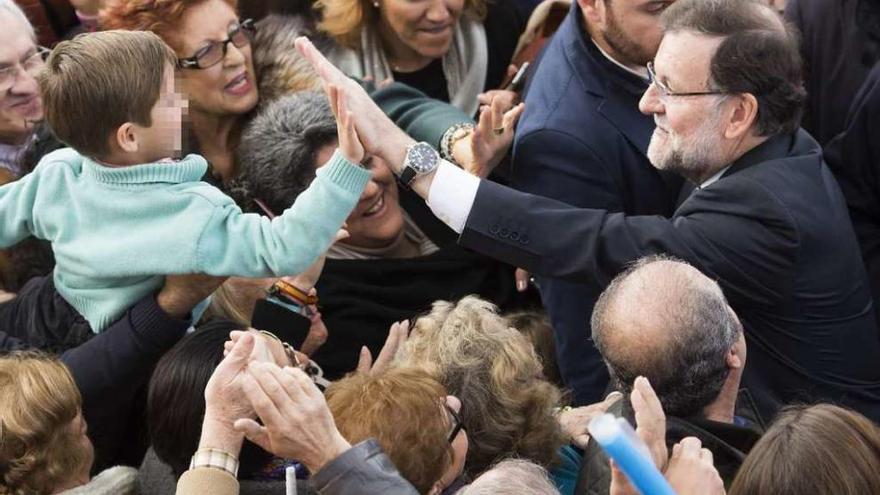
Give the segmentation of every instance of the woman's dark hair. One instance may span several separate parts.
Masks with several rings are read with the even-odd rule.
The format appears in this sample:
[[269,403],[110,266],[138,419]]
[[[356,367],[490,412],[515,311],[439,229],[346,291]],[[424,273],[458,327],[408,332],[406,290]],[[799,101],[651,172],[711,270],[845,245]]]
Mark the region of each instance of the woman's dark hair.
[[[147,418],[152,446],[158,457],[171,467],[176,477],[180,476],[188,469],[191,457],[197,449],[205,411],[204,391],[212,373],[223,358],[224,343],[228,340],[230,331],[240,329],[242,325],[226,320],[214,320],[198,327],[194,332],[187,335],[161,358],[150,381],[147,404]],[[267,464],[273,455],[246,441],[241,451],[239,477],[244,479]]]
[[316,160],[318,152],[326,145],[335,145],[337,138],[336,123],[325,94],[313,91],[303,91],[274,101],[262,109],[243,131],[237,152],[239,173],[230,185],[230,194],[245,212],[263,213],[256,200],[260,200],[275,214],[279,214],[292,205],[297,196],[309,186],[315,177]]
[[680,0],[664,12],[662,20],[664,32],[691,31],[724,38],[710,61],[710,83],[718,90],[731,93],[750,93],[758,100],[757,134],[767,136],[793,133],[799,128],[806,96],[803,84],[802,63],[796,30],[784,23],[766,3],[756,0]]

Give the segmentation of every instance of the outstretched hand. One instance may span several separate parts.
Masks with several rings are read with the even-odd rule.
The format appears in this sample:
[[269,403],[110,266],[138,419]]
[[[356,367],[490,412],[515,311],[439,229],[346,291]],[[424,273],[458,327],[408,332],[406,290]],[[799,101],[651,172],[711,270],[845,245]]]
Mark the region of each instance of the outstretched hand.
[[323,56],[306,37],[299,37],[295,43],[298,51],[307,60],[324,83],[325,91],[334,86],[343,97],[352,123],[366,152],[373,155],[377,155],[390,162],[390,158],[383,148],[394,138],[406,137],[405,133],[398,128],[372,100],[363,88],[356,82],[343,73]]
[[345,96],[338,87],[332,84],[327,84],[325,90],[328,96],[333,114],[336,119],[339,148],[342,153],[350,162],[359,163],[363,161],[365,154],[364,148],[359,138],[353,122],[352,114],[348,109]]
[[506,111],[504,109],[507,102],[501,96],[496,96],[491,101],[491,105],[481,108],[478,122],[469,139],[457,141],[452,154],[460,159],[462,168],[474,175],[484,178],[489,175],[508,152],[513,142],[515,125],[524,110],[524,104],[521,103]]
[[362,347],[356,371],[359,373],[379,374],[387,370],[407,341],[409,333],[409,321],[394,322],[390,328],[388,336],[378,356],[374,362],[371,354],[369,350],[366,346]]

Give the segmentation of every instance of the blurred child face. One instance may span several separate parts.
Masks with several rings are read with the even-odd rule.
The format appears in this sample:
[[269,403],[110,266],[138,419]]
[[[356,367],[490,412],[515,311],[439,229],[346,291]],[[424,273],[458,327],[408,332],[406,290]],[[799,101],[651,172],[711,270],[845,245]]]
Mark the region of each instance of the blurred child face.
[[151,127],[138,127],[139,150],[143,150],[145,157],[144,162],[153,161],[164,158],[178,156],[182,149],[182,124],[183,116],[187,108],[187,102],[183,95],[176,90],[175,73],[171,64],[167,64],[160,94],[151,111]]

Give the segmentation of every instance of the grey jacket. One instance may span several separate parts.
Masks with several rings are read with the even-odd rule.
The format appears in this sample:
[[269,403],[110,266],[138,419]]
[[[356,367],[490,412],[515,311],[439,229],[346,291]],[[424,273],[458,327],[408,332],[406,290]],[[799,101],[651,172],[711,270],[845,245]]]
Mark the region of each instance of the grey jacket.
[[[309,488],[321,495],[345,495],[349,494],[370,495],[418,495],[418,491],[402,477],[376,441],[371,439],[356,445],[329,463],[310,479]],[[192,495],[206,493],[214,495],[238,495],[246,492],[231,475],[221,470],[207,468],[186,471],[177,483],[176,495]],[[250,493],[272,493],[264,492],[250,491]],[[141,489],[145,488],[141,482]]]

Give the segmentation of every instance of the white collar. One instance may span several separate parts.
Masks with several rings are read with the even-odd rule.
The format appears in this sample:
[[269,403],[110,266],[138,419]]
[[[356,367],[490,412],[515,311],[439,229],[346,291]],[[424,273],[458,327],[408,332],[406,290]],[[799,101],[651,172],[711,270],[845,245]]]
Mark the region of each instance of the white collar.
[[719,171],[699,185],[698,189],[703,189],[706,187],[719,180],[722,176],[731,166],[730,164]]
[[590,38],[593,43],[603,56],[616,65],[621,68],[632,74],[636,75],[645,80],[648,80],[647,68],[642,66],[629,66],[622,63],[616,60],[607,53],[591,38]]

